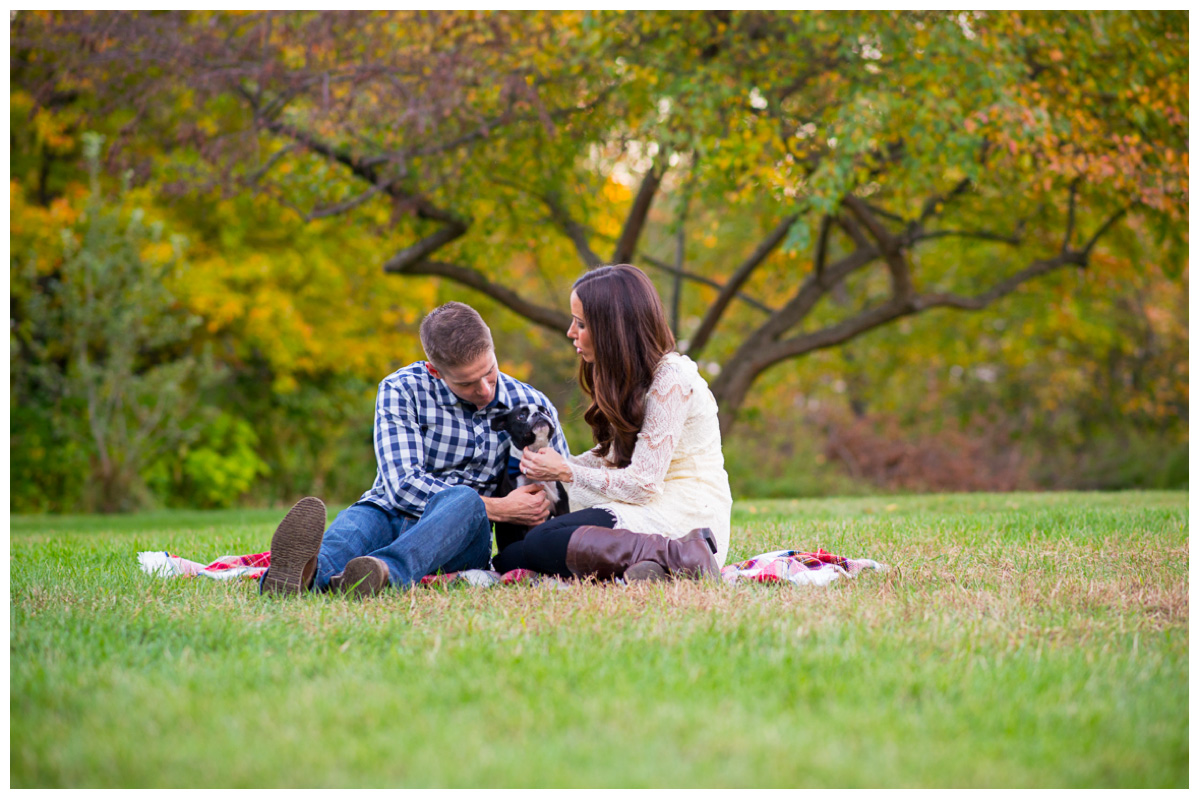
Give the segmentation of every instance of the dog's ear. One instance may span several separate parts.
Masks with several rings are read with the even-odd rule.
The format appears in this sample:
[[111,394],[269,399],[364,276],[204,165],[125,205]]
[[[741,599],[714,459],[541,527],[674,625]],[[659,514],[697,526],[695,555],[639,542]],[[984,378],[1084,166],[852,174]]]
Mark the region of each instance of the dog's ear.
[[493,431],[506,430],[508,421],[506,413],[505,415],[499,415],[493,418],[491,422],[491,428]]

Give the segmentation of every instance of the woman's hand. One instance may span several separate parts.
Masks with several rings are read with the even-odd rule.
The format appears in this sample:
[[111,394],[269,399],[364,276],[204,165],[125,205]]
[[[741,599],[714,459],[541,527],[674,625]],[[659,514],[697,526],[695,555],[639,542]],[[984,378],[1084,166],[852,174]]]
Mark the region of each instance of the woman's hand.
[[523,451],[520,463],[520,471],[531,479],[539,481],[555,481],[570,482],[572,478],[571,470],[565,459],[556,451],[551,448],[543,448],[536,452],[527,448]]

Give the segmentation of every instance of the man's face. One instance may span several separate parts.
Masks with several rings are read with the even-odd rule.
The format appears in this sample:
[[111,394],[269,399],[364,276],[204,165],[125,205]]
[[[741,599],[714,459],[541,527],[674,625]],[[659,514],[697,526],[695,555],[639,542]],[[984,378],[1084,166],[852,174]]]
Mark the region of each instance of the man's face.
[[489,350],[473,361],[455,368],[436,368],[431,363],[427,365],[428,371],[436,378],[443,380],[450,390],[462,400],[479,408],[487,406],[494,399],[498,378],[498,365],[493,351]]

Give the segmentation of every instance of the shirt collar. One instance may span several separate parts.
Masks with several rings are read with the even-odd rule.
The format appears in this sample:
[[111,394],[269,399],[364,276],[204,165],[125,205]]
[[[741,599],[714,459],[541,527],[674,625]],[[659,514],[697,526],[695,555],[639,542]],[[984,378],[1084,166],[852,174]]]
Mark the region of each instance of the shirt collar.
[[507,377],[503,373],[498,371],[497,376],[497,386],[495,395],[492,406],[505,410],[511,409],[511,405],[507,385]]
[[[435,392],[439,405],[446,406],[460,405],[464,407],[469,405],[451,391],[444,380],[432,376],[426,368],[426,374],[435,386]],[[507,410],[511,407],[506,375],[498,371],[496,394],[491,404],[484,408],[497,408]]]

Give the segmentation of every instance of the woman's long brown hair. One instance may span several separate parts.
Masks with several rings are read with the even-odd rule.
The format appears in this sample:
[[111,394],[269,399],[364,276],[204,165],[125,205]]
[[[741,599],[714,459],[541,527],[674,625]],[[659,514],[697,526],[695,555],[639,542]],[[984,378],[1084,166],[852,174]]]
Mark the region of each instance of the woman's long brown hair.
[[620,468],[628,466],[644,420],[646,399],[656,367],[664,356],[675,349],[675,340],[668,324],[662,302],[652,282],[639,268],[626,264],[595,268],[578,279],[573,288],[582,306],[585,324],[589,330],[593,351],[593,363],[580,360],[579,385],[592,401],[584,417],[592,429],[597,454]]

